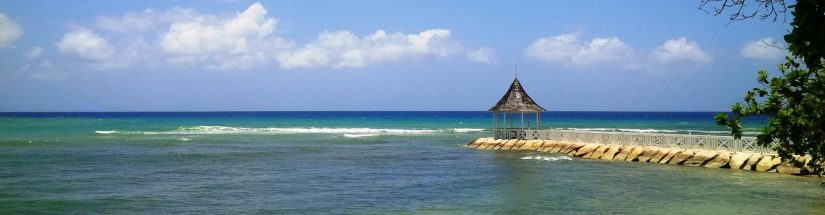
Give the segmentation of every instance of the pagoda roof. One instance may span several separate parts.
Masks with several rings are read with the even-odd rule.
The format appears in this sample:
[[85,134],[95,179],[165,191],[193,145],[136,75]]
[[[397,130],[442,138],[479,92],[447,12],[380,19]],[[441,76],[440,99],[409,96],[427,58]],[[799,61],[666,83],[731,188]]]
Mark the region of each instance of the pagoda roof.
[[543,112],[547,110],[542,107],[535,102],[531,98],[526,92],[517,78],[515,78],[510,87],[504,96],[491,108],[487,111],[496,112]]

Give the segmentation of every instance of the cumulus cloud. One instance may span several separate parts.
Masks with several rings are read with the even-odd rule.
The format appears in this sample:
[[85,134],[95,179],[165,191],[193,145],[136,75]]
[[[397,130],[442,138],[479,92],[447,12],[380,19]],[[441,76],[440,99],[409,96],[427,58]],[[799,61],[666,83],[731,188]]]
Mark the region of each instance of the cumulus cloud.
[[601,38],[595,38],[589,41],[581,41],[578,39],[579,33],[573,33],[538,39],[526,49],[526,56],[545,61],[560,64],[571,67],[575,67],[611,63],[618,63],[625,62],[632,57],[634,51],[627,45],[617,37]]
[[171,56],[170,62],[189,65],[205,65],[209,68],[220,69],[246,69],[268,63],[273,51],[281,50],[290,44],[273,34],[278,22],[275,18],[267,17],[267,10],[259,3],[254,3],[243,12],[229,19],[219,19],[211,21],[207,18],[199,17],[191,21],[172,23],[167,33],[162,37],[161,44],[164,51]]
[[22,36],[23,32],[19,24],[18,24],[9,18],[4,14],[0,12],[0,48],[5,47],[11,47],[14,42]]
[[773,38],[767,37],[759,40],[746,42],[741,50],[742,56],[746,58],[751,58],[755,59],[768,60],[780,59],[788,54],[787,50],[783,48],[780,48],[780,46]]
[[617,37],[599,37],[589,40],[579,40],[579,32],[565,34],[538,39],[525,49],[525,56],[543,61],[548,63],[560,65],[571,68],[609,67],[630,70],[650,70],[663,65],[681,62],[709,63],[712,59],[710,55],[700,48],[698,44],[683,37],[668,40],[655,49],[650,51],[635,49]]
[[271,16],[261,3],[253,3],[244,10],[230,15],[202,14],[190,9],[175,8],[167,10],[157,10],[149,9],[124,13],[119,16],[101,16],[89,27],[67,32],[57,46],[61,53],[83,59],[81,63],[89,69],[108,70],[150,65],[160,63],[176,66],[225,70],[249,69],[273,64],[285,69],[326,67],[331,68],[350,68],[366,66],[382,62],[399,61],[419,57],[447,58],[457,53],[466,53],[471,62],[488,63],[496,60],[492,49],[464,50],[458,40],[454,40],[449,29],[428,29],[417,33],[389,32],[379,30],[369,35],[358,36],[347,30],[321,32],[314,40],[299,44],[278,34],[278,19]]
[[466,54],[469,60],[473,62],[485,64],[493,64],[498,62],[495,52],[492,48],[486,47],[480,47],[480,48],[473,50],[469,50]]
[[711,61],[711,57],[695,43],[697,42],[689,41],[684,37],[667,40],[664,44],[656,48],[653,52],[653,57],[658,61],[665,63],[669,63],[677,61],[690,61],[700,63],[707,63]]
[[29,59],[36,59],[42,56],[43,50],[42,48],[38,46],[35,46],[25,53],[24,54],[25,57]]
[[444,29],[429,29],[416,34],[406,34],[399,32],[389,34],[382,30],[378,30],[373,34],[360,38],[348,31],[326,32],[321,33],[317,39],[298,49],[278,54],[277,59],[282,68],[330,66],[334,68],[351,67],[360,67],[370,64],[387,61],[397,60],[408,57],[429,56],[444,58],[460,51],[460,44],[450,39],[450,30]]
[[90,30],[86,29],[79,29],[77,30],[71,31],[65,34],[60,41],[56,45],[59,51],[64,54],[77,57],[84,60],[95,61],[100,61],[105,60],[114,54],[114,49],[106,40]]

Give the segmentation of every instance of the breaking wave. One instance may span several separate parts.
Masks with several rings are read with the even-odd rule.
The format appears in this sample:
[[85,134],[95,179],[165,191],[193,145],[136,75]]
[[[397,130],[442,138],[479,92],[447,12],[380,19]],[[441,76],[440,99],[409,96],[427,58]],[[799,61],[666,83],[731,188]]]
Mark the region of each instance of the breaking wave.
[[108,135],[113,134],[135,134],[158,135],[179,135],[202,134],[342,134],[346,137],[350,137],[354,138],[361,137],[367,137],[381,135],[421,135],[443,133],[458,133],[481,132],[485,129],[471,128],[433,129],[400,129],[378,128],[323,128],[309,127],[303,128],[299,127],[293,128],[280,128],[276,127],[262,128],[239,127],[217,126],[195,126],[193,127],[182,127],[175,130],[167,131],[125,131],[103,130],[94,131],[98,134]]
[[538,155],[534,156],[528,156],[520,158],[520,159],[525,160],[536,160],[549,161],[568,160],[572,160],[572,158],[565,156],[541,156]]

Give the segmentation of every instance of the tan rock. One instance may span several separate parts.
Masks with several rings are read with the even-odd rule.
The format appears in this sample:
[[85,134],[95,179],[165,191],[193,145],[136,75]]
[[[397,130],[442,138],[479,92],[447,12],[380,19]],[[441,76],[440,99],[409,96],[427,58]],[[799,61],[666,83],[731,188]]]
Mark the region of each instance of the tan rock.
[[529,140],[524,143],[524,144],[517,148],[519,149],[516,150],[526,150],[532,146],[534,144],[540,141],[541,140]]
[[610,146],[603,154],[600,158],[600,159],[605,160],[612,160],[619,151],[620,147],[616,146]]
[[657,148],[645,148],[643,153],[638,156],[637,158],[638,162],[646,162],[648,161],[655,155],[659,152],[659,149]]
[[717,152],[711,151],[696,151],[694,155],[692,157],[685,161],[683,165],[688,166],[701,166],[707,162],[713,159],[717,154]]
[[493,150],[494,148],[495,147],[502,143],[506,141],[507,140],[501,139],[497,139],[490,143],[486,144],[487,145],[483,148],[486,150]]
[[671,150],[672,149],[660,149],[659,152],[654,155],[648,162],[651,163],[659,163],[659,161],[667,155]]
[[568,156],[572,156],[570,157],[575,156],[576,150],[571,150],[573,151],[569,151],[569,152],[565,154]]
[[516,145],[514,144],[520,140],[517,139],[511,139],[506,142],[496,149],[499,150],[507,150],[511,148],[512,148],[513,145]]
[[667,164],[674,156],[683,151],[682,149],[671,149],[666,155],[658,162],[662,164]]
[[626,160],[627,156],[632,152],[633,147],[626,146],[622,146],[621,148],[620,146],[619,152],[614,156],[613,160]]
[[553,150],[550,150],[550,153],[564,153],[561,151],[563,151],[568,148],[572,145],[571,143],[563,142],[559,142]]
[[758,153],[753,153],[748,159],[745,163],[741,169],[748,170],[755,170],[755,167],[762,157],[762,155]]
[[589,153],[591,153],[601,145],[598,144],[587,144],[582,147],[578,149],[574,155],[574,156],[581,157],[588,154]]
[[719,152],[715,157],[703,165],[703,167],[712,168],[720,168],[726,166],[729,162],[731,157],[730,153],[726,152]]
[[626,161],[633,161],[637,160],[637,157],[642,154],[645,150],[644,148],[640,147],[634,147],[631,152],[627,155]]
[[545,142],[540,149],[537,150],[543,152],[548,152],[554,148],[557,144],[557,142],[555,141],[545,141]]
[[541,149],[546,145],[547,145],[551,142],[548,141],[540,140],[528,149],[529,150],[539,151]]
[[586,145],[585,143],[574,143],[568,148],[566,148],[564,153],[569,153],[571,151],[575,151]]
[[803,170],[803,169],[798,166],[794,165],[791,163],[787,161],[785,161],[776,167],[777,172],[779,173],[788,174],[792,174],[797,175],[802,174]]
[[695,154],[695,151],[691,150],[684,150],[673,156],[673,157],[669,162],[668,160],[668,164],[676,164],[681,165]]
[[759,171],[761,172],[768,171],[772,170],[781,163],[781,158],[768,155],[764,155],[756,165],[755,167],[755,171]]
[[517,149],[527,141],[528,140],[517,140],[514,144],[509,147],[503,147],[503,149],[510,150],[515,150]]
[[585,156],[586,158],[595,159],[599,159],[604,153],[608,148],[607,146],[603,145],[599,145],[599,147],[597,148],[591,153],[590,154]]
[[733,169],[741,169],[752,155],[752,153],[748,153],[738,152],[734,154],[731,157],[729,164],[732,170]]

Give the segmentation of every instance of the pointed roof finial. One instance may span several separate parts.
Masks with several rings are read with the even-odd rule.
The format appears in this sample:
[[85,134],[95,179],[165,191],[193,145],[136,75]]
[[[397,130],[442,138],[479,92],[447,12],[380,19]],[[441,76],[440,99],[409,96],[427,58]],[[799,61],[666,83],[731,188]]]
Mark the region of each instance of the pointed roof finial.
[[518,64],[516,64],[515,67],[515,79],[518,79]]

